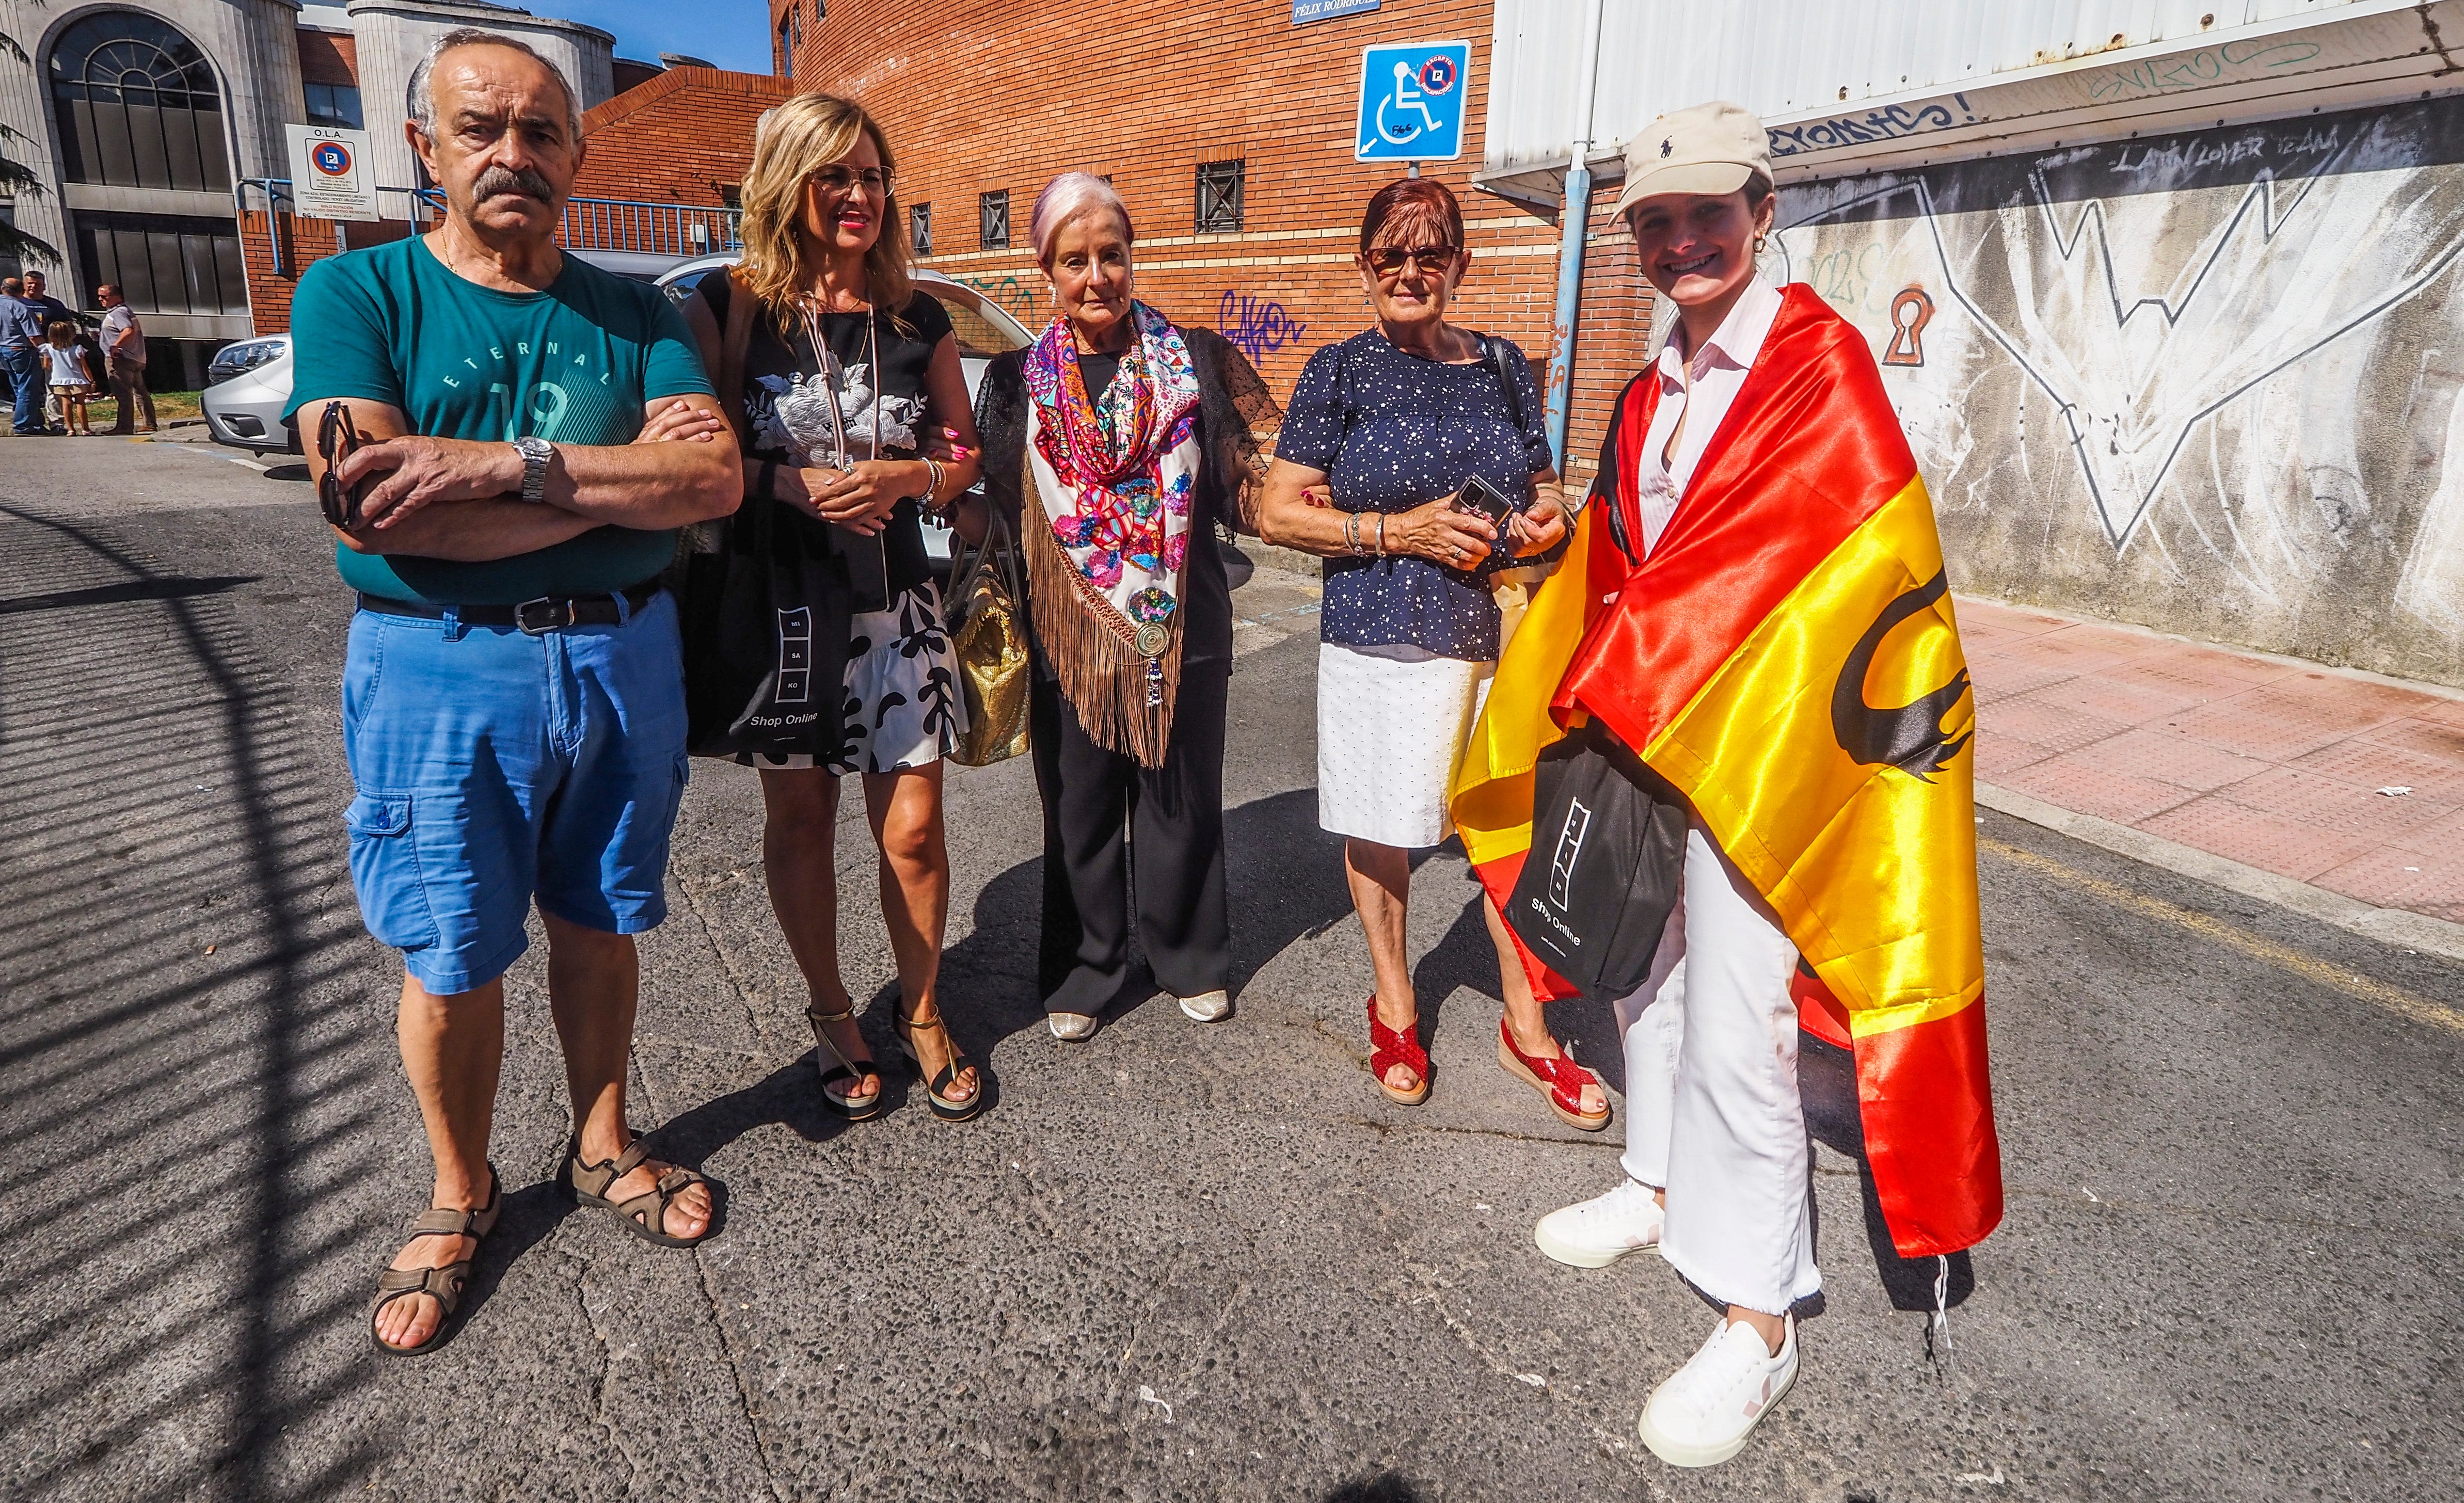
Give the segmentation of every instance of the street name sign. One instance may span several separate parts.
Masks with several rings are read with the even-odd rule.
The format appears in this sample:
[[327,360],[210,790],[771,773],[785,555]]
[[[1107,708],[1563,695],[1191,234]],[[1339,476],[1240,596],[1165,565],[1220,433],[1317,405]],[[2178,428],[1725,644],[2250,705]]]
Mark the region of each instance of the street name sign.
[[376,186],[368,164],[367,137],[365,131],[313,125],[287,124],[294,210],[296,214],[331,220],[378,221]]
[[1291,0],[1291,25],[1298,26],[1312,22],[1375,11],[1379,8],[1380,0]]
[[1470,49],[1469,41],[1439,41],[1372,46],[1364,49],[1355,136],[1355,160],[1363,162],[1451,161],[1461,157],[1463,148]]

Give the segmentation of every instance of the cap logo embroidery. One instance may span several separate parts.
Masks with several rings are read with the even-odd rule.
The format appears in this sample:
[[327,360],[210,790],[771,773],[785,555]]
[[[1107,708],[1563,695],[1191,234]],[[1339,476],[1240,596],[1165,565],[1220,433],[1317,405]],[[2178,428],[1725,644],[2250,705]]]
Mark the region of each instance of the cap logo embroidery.
[[1660,155],[1664,159],[1673,153],[1673,139],[1663,139],[1660,148]]

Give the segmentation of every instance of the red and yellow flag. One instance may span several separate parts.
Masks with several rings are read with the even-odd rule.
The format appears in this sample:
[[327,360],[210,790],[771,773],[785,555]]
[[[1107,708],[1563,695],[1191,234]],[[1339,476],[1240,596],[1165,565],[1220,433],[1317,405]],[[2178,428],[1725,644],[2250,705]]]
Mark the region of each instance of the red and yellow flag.
[[[1530,842],[1533,771],[1541,751],[1582,715],[1599,720],[1686,795],[1723,852],[1768,900],[1818,981],[1799,989],[1808,1027],[1854,1049],[1867,1154],[1898,1252],[1915,1257],[1970,1247],[1999,1223],[2003,1198],[1986,1052],[1972,790],[1974,708],[1928,498],[1863,338],[1803,285],[1793,285],[1748,379],[1650,556],[1632,566],[1590,506],[1561,571],[1540,589],[1504,656],[1452,797],[1452,814],[1486,888],[1504,905]],[[1621,398],[1609,452],[1632,456],[1641,446],[1658,401],[1658,381],[1641,379]],[[1612,503],[1639,545],[1635,466],[1617,463]],[[1525,955],[1546,995],[1568,991]]]

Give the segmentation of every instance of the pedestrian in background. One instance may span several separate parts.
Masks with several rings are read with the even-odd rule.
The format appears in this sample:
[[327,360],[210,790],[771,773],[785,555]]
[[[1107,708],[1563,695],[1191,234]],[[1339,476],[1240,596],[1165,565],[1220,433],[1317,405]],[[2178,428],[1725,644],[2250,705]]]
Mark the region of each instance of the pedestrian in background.
[[[97,288],[97,301],[105,311],[99,329],[108,377],[117,410],[112,434],[151,433],[158,427],[155,409],[145,378],[148,356],[143,325],[116,284],[102,284]],[[142,406],[145,422],[143,430],[133,427],[134,413]]]
[[548,937],[548,998],[565,1060],[573,1126],[561,1177],[579,1199],[663,1247],[692,1246],[711,1230],[714,1201],[702,1175],[653,1158],[628,1126],[625,1090],[640,973],[633,936],[662,922],[671,829],[687,776],[681,655],[674,601],[657,584],[681,525],[727,513],[737,502],[736,467],[720,442],[633,443],[649,414],[681,405],[701,413],[700,437],[719,431],[710,389],[683,321],[660,294],[560,252],[554,235],[583,153],[579,98],[561,73],[518,39],[460,28],[439,37],[410,74],[408,140],[448,204],[434,231],[316,262],[297,289],[295,413],[336,533],[338,570],[358,595],[343,676],[343,728],[356,794],[347,812],[353,882],[369,932],[404,954],[398,1038],[436,1163],[432,1203],[378,1284],[370,1339],[389,1356],[431,1350],[460,1304],[479,1240],[494,1228],[504,1195],[487,1154],[503,1045],[503,973],[527,948],[525,922],[535,904]]
[[[1448,188],[1431,179],[1400,179],[1376,192],[1364,214],[1355,264],[1378,325],[1313,354],[1295,386],[1263,503],[1265,540],[1326,556],[1318,693],[1320,824],[1344,838],[1347,878],[1370,948],[1377,986],[1369,1007],[1373,1072],[1388,1097],[1410,1105],[1425,1099],[1430,1086],[1405,941],[1412,851],[1439,845],[1451,832],[1446,795],[1500,649],[1501,618],[1486,577],[1513,553],[1542,553],[1564,536],[1563,508],[1536,386],[1518,347],[1449,324],[1445,311],[1470,264],[1460,206]],[[1567,1056],[1551,1034],[1510,935],[1484,897],[1506,1007],[1498,1044],[1502,1066],[1539,1090],[1561,1120],[1589,1131],[1609,1122],[1609,1103],[1595,1077]],[[1475,478],[1522,507],[1502,528],[1460,499]]]
[[[765,811],[764,874],[772,904],[807,985],[825,1106],[858,1121],[880,1110],[882,1087],[840,969],[835,846],[841,777],[860,774],[879,862],[880,899],[900,978],[896,1032],[938,1118],[963,1122],[982,1106],[982,1073],[954,1043],[939,1008],[938,974],[951,882],[942,818],[943,760],[963,731],[965,706],[920,528],[925,511],[941,512],[975,483],[974,427],[953,323],[937,300],[913,286],[905,215],[895,197],[895,163],[882,128],[852,101],[808,93],[765,115],[743,189],[742,263],[703,277],[685,313],[716,381],[737,441],[745,520],[798,534],[797,548],[848,559],[847,590],[857,592],[855,570],[869,563],[884,598],[815,618],[851,621],[847,641],[815,647],[817,664],[844,660],[844,696],[819,696],[831,752],[743,755],[759,773]],[[945,432],[955,447],[925,453]]]
[[63,431],[75,436],[93,436],[86,407],[94,389],[84,362],[84,350],[78,339],[77,325],[63,318],[49,325],[47,341],[42,352],[46,360],[50,399],[61,412]]
[[1031,677],[1030,742],[1045,825],[1039,985],[1051,1033],[1067,1042],[1090,1038],[1126,978],[1132,913],[1154,977],[1193,1021],[1215,1022],[1231,1013],[1229,924],[1223,864],[1221,782],[1233,625],[1229,587],[1214,534],[1219,519],[1250,534],[1278,415],[1263,381],[1231,342],[1210,329],[1182,330],[1134,296],[1133,229],[1124,202],[1103,178],[1078,171],[1055,179],[1036,199],[1029,234],[1059,312],[1031,347],[995,358],[978,391],[987,494],[1026,552]]
[[48,435],[51,431],[44,419],[47,362],[42,351],[47,342],[48,322],[40,306],[26,299],[22,277],[11,276],[0,280],[0,373],[7,375],[12,404],[12,432],[19,436]]
[[[30,270],[23,274],[25,300],[40,312],[46,339],[52,324],[67,321],[74,333],[81,329],[76,314],[59,300],[48,294],[46,273]],[[61,397],[47,387],[44,404],[45,423],[55,431],[70,431]]]

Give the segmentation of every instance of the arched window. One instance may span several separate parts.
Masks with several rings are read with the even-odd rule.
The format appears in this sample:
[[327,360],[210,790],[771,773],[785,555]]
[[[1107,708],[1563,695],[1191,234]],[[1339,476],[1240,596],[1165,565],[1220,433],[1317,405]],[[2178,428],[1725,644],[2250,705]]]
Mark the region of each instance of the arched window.
[[88,15],[64,30],[51,54],[49,69],[62,148],[63,180],[70,183],[228,192],[231,185],[220,91],[206,58],[185,35],[151,15],[112,10]]

